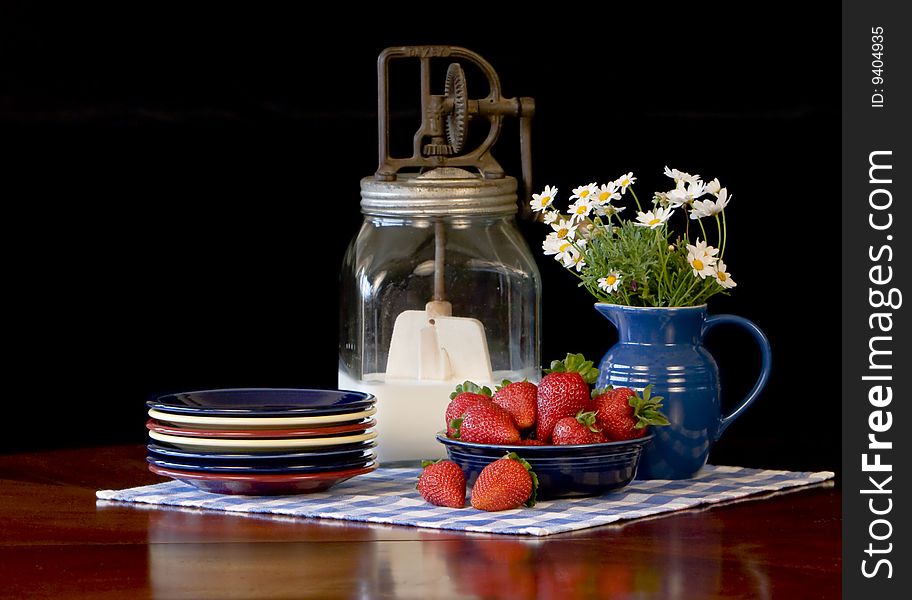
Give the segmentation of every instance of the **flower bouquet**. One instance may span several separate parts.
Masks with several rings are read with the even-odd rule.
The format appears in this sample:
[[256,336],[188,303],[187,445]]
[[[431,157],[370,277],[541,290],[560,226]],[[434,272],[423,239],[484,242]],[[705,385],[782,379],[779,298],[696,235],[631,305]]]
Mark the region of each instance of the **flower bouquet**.
[[[736,286],[723,259],[727,240],[725,209],[731,198],[717,178],[705,184],[700,176],[665,167],[665,175],[674,181],[674,189],[653,194],[651,206],[645,210],[634,190],[635,176],[630,172],[606,184],[591,183],[573,189],[566,215],[553,208],[558,189],[547,185],[541,194],[533,194],[532,207],[552,229],[543,242],[543,249],[579,278],[580,282],[598,301],[629,306],[678,307],[702,305],[716,293],[724,293]],[[619,215],[627,208],[619,204],[628,191],[636,205],[636,219],[625,220]],[[672,225],[680,214],[684,231],[675,234]],[[716,246],[708,245],[709,232],[715,233]]]

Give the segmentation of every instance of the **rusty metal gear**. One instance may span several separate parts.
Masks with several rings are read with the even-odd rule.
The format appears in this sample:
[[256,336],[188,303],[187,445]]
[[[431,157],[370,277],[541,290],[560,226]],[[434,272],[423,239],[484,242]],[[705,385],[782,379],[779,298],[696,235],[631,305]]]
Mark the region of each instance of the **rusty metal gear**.
[[453,110],[446,117],[446,132],[448,141],[454,153],[458,153],[463,150],[466,138],[468,119],[468,97],[464,72],[459,63],[451,63],[447,69],[445,85],[445,96],[453,101]]

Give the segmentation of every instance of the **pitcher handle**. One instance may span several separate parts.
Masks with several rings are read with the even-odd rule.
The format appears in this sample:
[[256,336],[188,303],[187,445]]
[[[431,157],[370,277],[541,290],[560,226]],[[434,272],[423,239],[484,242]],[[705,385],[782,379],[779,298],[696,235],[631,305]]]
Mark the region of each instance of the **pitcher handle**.
[[721,418],[715,437],[716,442],[727,427],[751,405],[768,382],[771,366],[771,346],[766,336],[758,326],[749,320],[735,315],[723,314],[708,317],[705,321],[703,327],[703,334],[716,325],[728,323],[740,326],[750,332],[759,344],[762,357],[760,376],[753,387],[746,396],[732,412]]

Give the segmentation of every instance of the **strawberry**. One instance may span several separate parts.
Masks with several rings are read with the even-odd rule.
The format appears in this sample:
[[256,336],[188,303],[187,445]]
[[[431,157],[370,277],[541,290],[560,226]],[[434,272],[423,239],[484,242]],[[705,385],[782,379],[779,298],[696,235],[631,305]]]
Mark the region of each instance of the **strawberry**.
[[503,379],[502,385],[497,387],[492,399],[494,403],[500,406],[511,414],[518,429],[523,430],[531,428],[535,424],[537,408],[537,385],[528,381],[511,382]]
[[564,417],[558,420],[554,427],[552,435],[552,441],[554,445],[572,445],[597,443],[606,440],[596,425],[596,411],[587,412],[581,411],[574,417]]
[[466,409],[461,418],[454,419],[451,424],[455,431],[452,437],[464,441],[485,444],[517,444],[520,440],[520,435],[509,413],[492,402],[485,401],[474,403]]
[[648,425],[668,425],[670,421],[660,412],[662,396],[651,396],[652,383],[643,390],[641,395],[626,387],[593,391],[598,423],[608,439],[615,441],[635,439],[646,435]]
[[598,369],[594,368],[592,361],[586,361],[582,354],[568,354],[565,360],[552,362],[551,369],[545,370],[545,375],[538,385],[536,438],[547,443],[551,438],[554,426],[558,420],[564,417],[573,417],[582,410],[588,410],[591,405],[589,385],[595,382],[598,375]]
[[436,462],[428,461],[421,462],[424,469],[418,479],[417,488],[421,495],[427,502],[439,506],[461,508],[465,507],[466,485],[464,473],[456,463],[448,460],[441,460]]
[[499,459],[485,466],[480,473],[473,487],[470,500],[472,507],[480,510],[491,511],[497,511],[513,509],[525,505],[530,507],[534,506],[538,485],[538,481],[528,462],[511,452]]
[[481,387],[470,381],[465,381],[463,384],[457,385],[455,391],[450,394],[451,401],[448,405],[445,414],[447,429],[447,437],[453,438],[455,431],[451,425],[453,420],[461,417],[467,408],[473,404],[480,401],[491,401],[491,390],[487,387]]

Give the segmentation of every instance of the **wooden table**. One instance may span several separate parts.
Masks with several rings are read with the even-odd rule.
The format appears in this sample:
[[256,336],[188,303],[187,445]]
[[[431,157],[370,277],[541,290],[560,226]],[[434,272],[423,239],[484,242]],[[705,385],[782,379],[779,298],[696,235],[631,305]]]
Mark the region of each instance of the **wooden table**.
[[838,598],[841,593],[840,494],[831,484],[773,494],[761,500],[742,501],[542,538],[466,534],[401,527],[145,507],[95,501],[94,490],[137,486],[162,480],[146,470],[143,446],[121,446],[0,456],[0,597],[5,598],[283,598],[551,598],[567,600],[578,598]]

